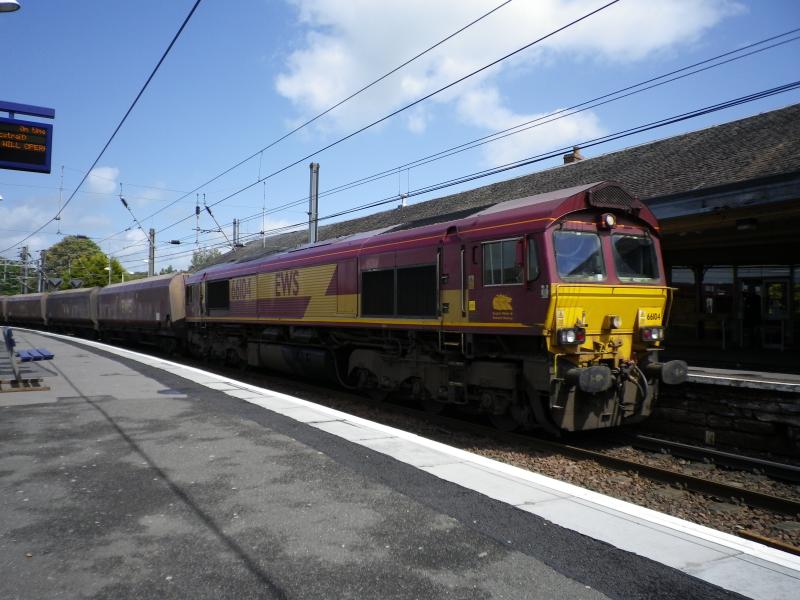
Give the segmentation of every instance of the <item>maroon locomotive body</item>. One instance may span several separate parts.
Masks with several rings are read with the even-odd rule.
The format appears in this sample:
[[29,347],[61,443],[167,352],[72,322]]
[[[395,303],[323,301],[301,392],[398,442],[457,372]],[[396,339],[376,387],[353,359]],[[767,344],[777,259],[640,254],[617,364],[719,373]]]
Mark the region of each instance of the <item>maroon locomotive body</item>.
[[395,390],[406,390],[436,410],[448,403],[491,415],[498,424],[536,426],[570,430],[606,427],[636,420],[649,413],[660,382],[679,382],[685,374],[685,364],[658,361],[669,297],[660,256],[657,222],[649,210],[616,184],[603,182],[497,204],[456,220],[429,224],[416,223],[315,244],[254,261],[215,266],[187,277],[187,342],[197,353],[300,373],[333,374],[341,383],[379,395]]

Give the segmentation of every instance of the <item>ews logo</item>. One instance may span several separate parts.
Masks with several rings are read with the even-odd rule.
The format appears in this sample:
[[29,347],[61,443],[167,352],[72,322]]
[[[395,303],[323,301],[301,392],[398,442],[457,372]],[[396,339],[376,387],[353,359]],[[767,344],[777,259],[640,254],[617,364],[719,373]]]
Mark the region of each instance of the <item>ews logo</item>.
[[299,282],[299,272],[296,270],[292,271],[276,272],[275,279],[275,297],[288,296],[298,296],[300,287]]

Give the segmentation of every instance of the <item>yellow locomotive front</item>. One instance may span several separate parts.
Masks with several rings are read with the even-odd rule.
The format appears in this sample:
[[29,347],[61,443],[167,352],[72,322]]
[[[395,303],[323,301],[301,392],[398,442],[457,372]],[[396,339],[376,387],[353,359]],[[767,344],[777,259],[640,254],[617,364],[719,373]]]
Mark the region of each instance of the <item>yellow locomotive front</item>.
[[587,212],[555,225],[550,232],[553,279],[548,288],[549,301],[543,333],[550,362],[549,415],[558,428],[571,431],[608,427],[637,421],[649,415],[660,384],[676,384],[685,381],[687,367],[683,361],[661,362],[658,355],[663,348],[664,330],[671,300],[671,290],[666,284],[655,227],[631,215],[608,212]]

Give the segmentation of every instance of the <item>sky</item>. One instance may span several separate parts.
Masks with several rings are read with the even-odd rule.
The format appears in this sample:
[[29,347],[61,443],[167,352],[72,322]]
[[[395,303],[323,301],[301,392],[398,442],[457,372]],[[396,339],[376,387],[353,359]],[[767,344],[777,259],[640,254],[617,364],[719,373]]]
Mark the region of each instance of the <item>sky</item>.
[[[411,204],[559,165],[558,157],[423,195],[417,190],[521,159],[566,148],[605,135],[798,80],[799,32],[774,40],[784,44],[616,101],[543,123],[540,117],[695,63],[741,48],[800,27],[800,4],[793,0],[624,0],[329,148],[321,149],[606,4],[607,0],[514,0],[334,110],[262,152],[277,139],[501,4],[499,0],[203,0],[95,169],[88,171],[194,4],[194,0],[80,1],[19,0],[21,10],[0,14],[0,100],[55,108],[51,174],[0,170],[0,257],[17,258],[23,242],[34,255],[68,235],[88,235],[132,272],[146,270],[147,246],[142,229],[156,229],[156,268],[186,268],[195,249],[230,246],[206,211],[196,227],[195,205],[206,203],[229,239],[232,219],[240,219],[242,242],[306,222],[310,161],[320,162],[320,217],[383,200],[390,203],[320,222],[325,223],[393,208],[404,193]],[[586,149],[583,156],[590,157],[798,103],[800,91],[795,90]],[[397,169],[421,158],[535,119],[538,126],[427,164]],[[387,176],[335,193],[327,191],[386,170]],[[53,217],[72,195],[60,218],[24,240]],[[254,157],[214,181],[209,181],[250,156]]]

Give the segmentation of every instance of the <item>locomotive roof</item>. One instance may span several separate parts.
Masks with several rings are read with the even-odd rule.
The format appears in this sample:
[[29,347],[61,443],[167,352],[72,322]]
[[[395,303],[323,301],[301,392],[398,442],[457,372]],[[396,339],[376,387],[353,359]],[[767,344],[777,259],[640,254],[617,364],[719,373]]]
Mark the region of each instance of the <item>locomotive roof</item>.
[[[400,227],[388,228],[320,242],[269,255],[256,260],[240,263],[226,263],[213,266],[188,276],[188,283],[195,283],[205,279],[222,279],[250,274],[267,265],[293,264],[300,260],[327,257],[332,261],[363,251],[371,250],[377,252],[413,247],[414,243],[428,241],[432,238],[445,238],[450,231],[466,236],[487,236],[483,231],[488,227],[516,222],[522,219],[529,223],[528,227],[545,227],[554,221],[568,214],[590,208],[593,196],[607,190],[628,204],[638,217],[652,228],[656,228],[656,221],[651,212],[614,182],[598,182],[507,201],[490,206],[458,219],[442,221],[410,228]],[[609,205],[604,210],[621,209],[622,205]]]

